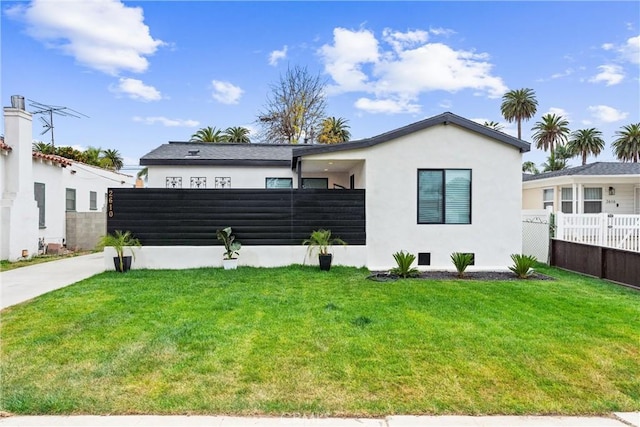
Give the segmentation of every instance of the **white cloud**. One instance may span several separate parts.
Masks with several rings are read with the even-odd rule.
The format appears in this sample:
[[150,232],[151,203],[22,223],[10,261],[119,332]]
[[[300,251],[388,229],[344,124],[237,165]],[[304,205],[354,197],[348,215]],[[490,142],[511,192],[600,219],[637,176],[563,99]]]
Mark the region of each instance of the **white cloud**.
[[143,10],[139,7],[129,7],[116,0],[86,1],[66,1],[34,0],[27,6],[19,5],[11,8],[6,12],[9,16],[26,22],[28,34],[51,48],[58,49],[64,53],[73,57],[81,64],[108,74],[115,75],[124,70],[138,73],[146,71],[149,65],[146,56],[152,55],[164,43],[151,37],[148,26],[144,24]]
[[622,46],[619,50],[623,57],[623,58],[632,63],[636,64],[640,64],[640,35],[628,39],[625,45]]
[[405,33],[394,31],[386,27],[383,31],[383,37],[384,41],[391,45],[396,52],[400,52],[405,49],[424,43],[428,40],[428,32],[420,30],[413,31],[409,31]]
[[276,66],[281,59],[285,59],[287,54],[288,48],[289,47],[285,45],[282,50],[275,50],[270,53],[269,58],[269,64],[272,66]]
[[588,109],[593,117],[597,120],[602,122],[609,123],[620,121],[625,119],[628,117],[628,113],[617,110],[615,108],[604,105],[599,105],[595,106],[589,106]]
[[200,124],[198,121],[189,119],[186,120],[182,119],[170,119],[162,116],[146,117],[135,116],[132,121],[143,123],[149,125],[153,125],[157,123],[161,124],[166,127],[196,127]]
[[379,57],[378,50],[378,42],[372,32],[367,30],[352,31],[342,28],[335,28],[333,32],[334,40],[334,45],[324,45],[320,48],[319,52],[324,62],[325,70],[337,84],[328,88],[328,92],[344,92],[365,90],[368,83],[368,77],[361,69],[364,64],[377,62]]
[[569,76],[570,75],[574,73],[574,70],[571,68],[569,68],[564,71],[560,73],[556,73],[551,76],[550,78],[552,79],[556,79]]
[[612,50],[614,48],[614,44],[612,43],[605,43],[601,46],[603,50]]
[[553,107],[552,107],[544,114],[554,114],[557,116],[561,116],[566,120],[570,121],[570,114],[565,110],[561,108]]
[[117,86],[110,86],[109,90],[114,93],[119,94],[124,94],[130,98],[135,100],[139,100],[145,102],[162,100],[162,95],[157,89],[152,86],[145,85],[141,80],[129,78],[120,78]]
[[219,102],[225,104],[237,104],[239,100],[244,92],[240,87],[236,86],[231,83],[217,80],[212,80],[212,97]]
[[420,30],[401,32],[385,29],[382,35],[382,45],[373,32],[365,29],[355,30],[335,28],[333,44],[322,46],[319,52],[327,72],[336,84],[329,87],[329,94],[360,91],[376,95],[374,99],[363,97],[356,102],[356,106],[370,112],[416,112],[420,108],[415,102],[421,94],[438,90],[443,90],[451,93],[466,89],[472,89],[490,97],[497,98],[503,95],[507,88],[502,79],[491,74],[492,64],[488,63],[488,54],[454,49],[442,43],[428,43],[428,32]]
[[366,112],[371,113],[397,114],[402,113],[416,113],[420,112],[420,105],[416,104],[412,104],[409,100],[376,99],[371,99],[362,97],[357,100],[354,104],[355,107]]
[[454,30],[442,28],[431,28],[430,27],[429,32],[430,33],[437,36],[441,35],[445,36],[449,36],[457,33]]
[[597,68],[601,71],[588,81],[594,83],[605,82],[607,86],[611,86],[620,83],[624,79],[625,75],[621,66],[615,65],[602,65]]

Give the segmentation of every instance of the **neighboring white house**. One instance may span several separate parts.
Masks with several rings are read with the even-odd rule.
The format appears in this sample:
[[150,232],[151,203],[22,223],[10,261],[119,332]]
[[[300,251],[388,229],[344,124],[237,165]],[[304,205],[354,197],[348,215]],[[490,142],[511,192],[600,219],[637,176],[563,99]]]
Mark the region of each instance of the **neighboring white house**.
[[503,269],[511,263],[510,255],[522,251],[521,224],[522,191],[521,180],[522,153],[530,150],[530,144],[451,113],[442,114],[368,139],[332,145],[297,145],[178,143],[165,144],[141,158],[140,165],[148,167],[148,187],[173,188],[266,188],[272,187],[350,189],[366,189],[366,230],[365,265],[372,270],[393,267],[392,253],[403,250],[419,255],[420,268],[452,269],[450,255],[454,252],[474,253],[476,269]]
[[522,180],[522,209],[545,209],[550,206],[554,212],[561,212],[570,214],[593,213],[624,214],[640,214],[640,163],[596,162],[591,164],[574,167],[562,170],[543,173],[532,175],[524,174]]
[[[24,110],[23,103],[18,102],[11,107],[4,107],[5,135],[0,144],[0,259],[14,260],[35,255],[40,248],[40,242],[61,244],[67,243],[70,231],[67,219],[73,213],[95,213],[96,217],[104,217],[105,198],[109,187],[133,187],[135,183],[134,177],[73,161],[59,156],[32,152],[32,115]],[[82,227],[88,226],[92,221],[84,222],[85,218],[75,216],[73,234],[82,234]],[[95,235],[98,231],[90,230]],[[102,235],[104,230],[98,230]]]

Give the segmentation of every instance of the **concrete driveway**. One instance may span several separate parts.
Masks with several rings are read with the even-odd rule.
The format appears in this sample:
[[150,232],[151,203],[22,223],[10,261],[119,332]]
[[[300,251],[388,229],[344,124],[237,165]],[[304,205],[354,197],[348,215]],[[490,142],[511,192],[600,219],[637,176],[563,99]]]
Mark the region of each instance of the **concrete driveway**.
[[56,289],[64,287],[104,271],[105,269],[104,256],[102,252],[42,263],[31,266],[0,272],[0,310],[28,300]]

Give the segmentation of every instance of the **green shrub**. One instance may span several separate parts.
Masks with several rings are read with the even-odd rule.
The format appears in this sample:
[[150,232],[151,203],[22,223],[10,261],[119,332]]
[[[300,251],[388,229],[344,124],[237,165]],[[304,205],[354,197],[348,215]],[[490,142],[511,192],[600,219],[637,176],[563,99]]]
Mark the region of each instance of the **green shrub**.
[[508,268],[517,275],[520,279],[525,279],[531,276],[534,272],[533,267],[537,261],[536,257],[531,255],[516,254],[512,254],[511,258],[515,264]]
[[391,268],[391,273],[399,276],[403,278],[414,277],[418,276],[419,272],[416,268],[412,268],[411,266],[415,260],[416,256],[410,253],[404,251],[400,251],[393,254],[393,256],[398,266],[392,269]]
[[456,252],[451,254],[451,259],[458,273],[458,278],[463,278],[466,268],[474,263],[474,258],[473,254],[469,253],[464,253]]

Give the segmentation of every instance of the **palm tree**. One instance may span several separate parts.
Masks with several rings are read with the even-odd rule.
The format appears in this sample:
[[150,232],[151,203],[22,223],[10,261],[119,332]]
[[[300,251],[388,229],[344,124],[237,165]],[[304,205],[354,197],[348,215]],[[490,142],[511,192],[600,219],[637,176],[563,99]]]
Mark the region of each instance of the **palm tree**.
[[534,162],[530,161],[527,161],[522,163],[522,172],[527,173],[536,174],[540,173]]
[[568,164],[568,160],[575,156],[574,152],[570,151],[568,147],[564,145],[558,145],[555,149],[553,153],[548,157],[547,162],[542,164],[544,172],[562,170],[567,168]]
[[107,149],[102,151],[102,155],[101,162],[104,167],[117,171],[119,171],[123,166],[123,159],[118,150],[114,149]]
[[512,90],[504,94],[502,98],[501,113],[507,122],[517,122],[518,134],[518,139],[521,139],[521,124],[522,120],[530,120],[536,113],[538,104],[533,90],[525,87],[524,89]]
[[226,142],[239,143],[251,143],[249,135],[250,134],[250,130],[244,127],[228,127],[224,132],[223,137]]
[[144,167],[144,168],[137,172],[137,178],[142,179],[145,181],[147,181],[148,177],[148,167]]
[[531,129],[535,131],[533,138],[537,148],[550,151],[552,158],[555,154],[555,144],[560,145],[565,144],[570,133],[568,125],[568,121],[563,118],[554,114],[547,114],[542,117],[540,122],[536,122],[535,126]]
[[84,161],[85,163],[96,166],[100,166],[101,162],[101,154],[103,150],[99,147],[95,147],[89,146],[83,153]]
[[612,144],[612,148],[614,149],[614,153],[618,159],[624,162],[628,161],[636,163],[639,161],[640,155],[640,123],[624,126],[619,130],[614,133],[619,136]]
[[503,126],[497,122],[493,121],[485,121],[483,124],[483,126],[488,127],[497,131],[501,131],[503,130]]
[[202,128],[195,133],[191,137],[190,142],[210,142],[212,143],[223,142],[224,139],[221,130],[214,127],[208,126],[210,127]]
[[33,142],[32,146],[32,150],[43,154],[55,154],[55,149],[53,145],[49,143],[47,143],[40,141],[36,141],[38,142]]
[[594,128],[590,128],[586,129],[580,129],[573,132],[568,144],[568,150],[575,155],[582,155],[582,165],[586,165],[587,161],[587,157],[590,153],[595,156],[599,155],[605,146],[605,142],[602,138],[602,132]]
[[318,137],[318,142],[326,144],[334,144],[348,141],[352,135],[348,132],[349,126],[346,119],[333,117],[328,117],[323,120],[321,127],[321,131]]

